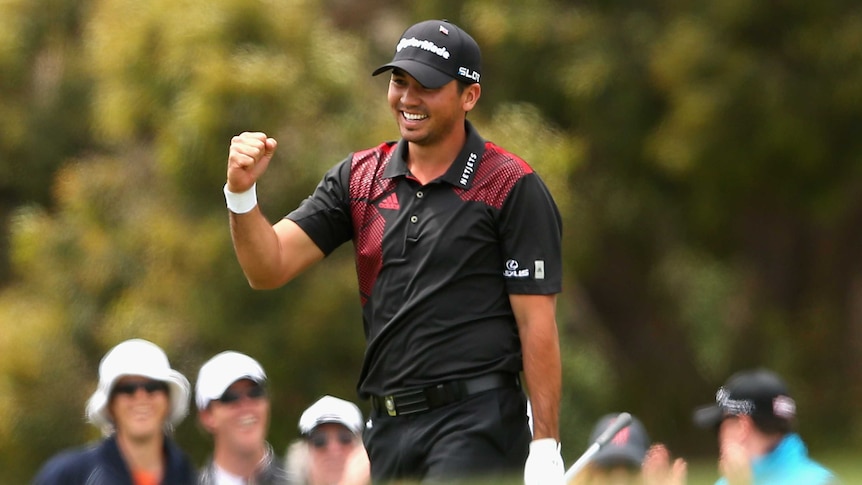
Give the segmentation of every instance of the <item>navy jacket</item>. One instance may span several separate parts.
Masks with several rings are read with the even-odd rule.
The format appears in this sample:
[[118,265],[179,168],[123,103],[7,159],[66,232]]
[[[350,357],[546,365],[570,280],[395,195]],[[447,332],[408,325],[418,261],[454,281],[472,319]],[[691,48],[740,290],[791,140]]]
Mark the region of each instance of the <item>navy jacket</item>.
[[[50,459],[42,468],[32,482],[36,485],[134,485],[131,473],[120,453],[115,436],[111,436],[97,444],[81,448],[63,451]],[[173,441],[166,437],[164,443],[166,461],[162,485],[194,485],[197,479],[195,470],[187,456]]]

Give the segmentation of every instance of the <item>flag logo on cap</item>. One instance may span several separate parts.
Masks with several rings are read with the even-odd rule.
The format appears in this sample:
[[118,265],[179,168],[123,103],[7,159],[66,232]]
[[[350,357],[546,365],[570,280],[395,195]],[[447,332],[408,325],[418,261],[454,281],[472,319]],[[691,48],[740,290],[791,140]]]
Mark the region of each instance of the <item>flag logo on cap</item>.
[[439,26],[439,31],[445,35],[449,36],[449,31],[442,25]]

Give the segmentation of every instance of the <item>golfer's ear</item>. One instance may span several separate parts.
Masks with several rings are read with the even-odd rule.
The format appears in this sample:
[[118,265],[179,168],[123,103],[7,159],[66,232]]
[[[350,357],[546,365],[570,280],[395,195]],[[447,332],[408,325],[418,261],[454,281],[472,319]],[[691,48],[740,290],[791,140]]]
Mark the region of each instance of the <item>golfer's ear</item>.
[[474,108],[478,101],[481,95],[481,85],[478,83],[474,83],[467,86],[464,90],[462,97],[462,107],[465,112],[469,112]]

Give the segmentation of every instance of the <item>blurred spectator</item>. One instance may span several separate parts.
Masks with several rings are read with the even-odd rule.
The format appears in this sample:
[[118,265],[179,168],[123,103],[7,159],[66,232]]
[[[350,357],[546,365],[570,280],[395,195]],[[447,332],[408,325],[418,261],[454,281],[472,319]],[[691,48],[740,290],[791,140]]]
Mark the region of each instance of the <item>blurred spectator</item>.
[[266,390],[266,374],[258,362],[247,355],[232,351],[225,351],[214,356],[200,368],[196,385],[196,402],[199,412],[199,422],[213,438],[214,448],[212,458],[201,471],[199,485],[242,485],[253,484],[270,485],[287,483],[286,473],[266,439],[269,426],[270,403]]
[[[661,444],[651,445],[650,439],[642,423],[637,418],[633,417],[630,425],[622,429],[608,442],[595,453],[587,464],[569,483],[573,485],[626,485],[643,484],[658,485],[685,484],[685,462],[679,458],[670,466],[666,448]],[[604,415],[595,425],[589,438],[588,444],[593,444],[617,418],[618,413]]]
[[694,421],[698,426],[716,430],[720,449],[719,470],[722,477],[716,484],[740,485],[747,484],[815,485],[837,483],[833,474],[821,465],[809,458],[806,447],[799,435],[792,430],[796,414],[796,404],[782,379],[774,372],[764,369],[737,372],[717,391],[715,404],[702,407],[694,412]]
[[365,485],[370,483],[370,475],[369,460],[361,439],[363,428],[363,418],[360,409],[353,403],[331,396],[324,396],[304,411],[299,420],[299,430],[303,438],[290,445],[286,458],[286,466],[290,485]]
[[169,437],[173,427],[181,422],[187,414],[190,390],[188,380],[180,373],[171,368],[167,357],[161,348],[146,340],[132,339],[118,344],[105,355],[100,363],[98,387],[87,403],[86,414],[89,422],[100,428],[106,437],[99,443],[78,449],[64,451],[49,460],[34,479],[34,484],[143,485],[169,484],[173,485],[194,484],[196,480],[194,468],[186,455]]

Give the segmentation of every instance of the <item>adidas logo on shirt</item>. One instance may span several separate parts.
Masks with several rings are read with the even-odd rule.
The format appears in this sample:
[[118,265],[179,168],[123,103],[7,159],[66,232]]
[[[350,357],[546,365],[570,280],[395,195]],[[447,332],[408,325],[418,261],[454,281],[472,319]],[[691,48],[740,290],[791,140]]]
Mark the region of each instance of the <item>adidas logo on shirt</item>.
[[378,207],[381,209],[398,210],[400,209],[400,207],[396,194],[392,193],[379,203]]

